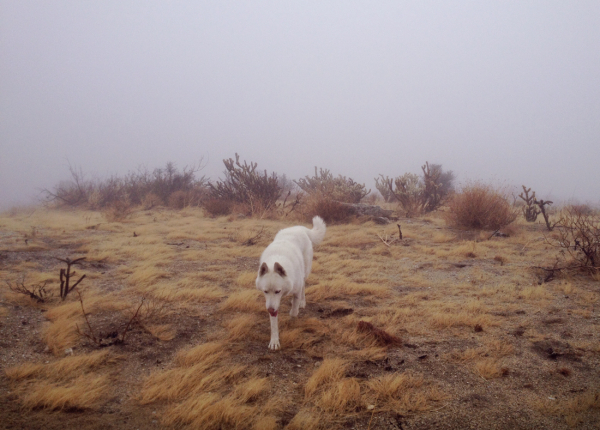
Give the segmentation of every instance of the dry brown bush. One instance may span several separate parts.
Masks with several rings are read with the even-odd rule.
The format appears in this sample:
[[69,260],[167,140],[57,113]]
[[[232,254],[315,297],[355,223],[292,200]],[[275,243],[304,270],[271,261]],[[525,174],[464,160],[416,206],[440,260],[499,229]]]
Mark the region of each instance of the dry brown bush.
[[446,221],[450,224],[455,226],[468,228],[497,230],[511,223],[516,219],[517,215],[516,211],[511,207],[506,195],[502,190],[489,185],[476,182],[465,186],[460,193],[455,194],[448,204],[449,210],[446,215]]
[[358,203],[371,192],[368,190],[367,192],[365,184],[359,184],[352,179],[341,175],[334,177],[328,169],[319,169],[318,172],[316,166],[314,177],[306,176],[294,182],[306,193],[310,196],[324,196],[332,200],[336,200],[341,202],[354,203]]
[[163,204],[162,200],[156,194],[152,193],[147,193],[142,200],[142,208],[145,210],[149,210],[155,207],[159,206]]
[[332,200],[331,198],[324,195],[311,195],[305,201],[303,211],[309,220],[316,215],[320,216],[327,224],[336,223],[340,223],[347,222],[353,215],[353,209],[338,201]]
[[257,169],[257,163],[249,162],[240,163],[239,156],[236,152],[235,157],[235,162],[232,158],[223,160],[226,170],[226,178],[209,184],[208,183],[210,198],[245,205],[249,208],[251,215],[262,215],[267,211],[275,207],[276,203],[282,192],[276,172],[268,175],[266,169],[262,174]]
[[233,209],[233,202],[226,200],[215,198],[208,198],[203,202],[202,206],[209,216],[214,217],[222,216],[231,214]]
[[112,222],[122,222],[131,214],[132,210],[131,204],[125,200],[117,200],[110,204],[103,212],[103,214],[107,221]]
[[578,207],[571,206],[566,208],[557,224],[558,236],[556,242],[552,242],[552,244],[562,249],[569,256],[572,261],[566,263],[569,265],[596,273],[600,270],[600,217],[589,214],[589,212]]
[[182,209],[188,205],[188,197],[185,191],[180,190],[172,193],[169,197],[168,202],[168,206],[174,209]]

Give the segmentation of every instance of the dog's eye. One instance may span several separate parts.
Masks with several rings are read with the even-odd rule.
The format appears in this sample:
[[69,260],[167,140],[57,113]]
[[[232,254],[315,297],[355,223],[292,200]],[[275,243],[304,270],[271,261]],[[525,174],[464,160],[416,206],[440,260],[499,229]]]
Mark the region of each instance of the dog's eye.
[[275,290],[275,294],[278,294],[282,291],[280,290],[276,291]]

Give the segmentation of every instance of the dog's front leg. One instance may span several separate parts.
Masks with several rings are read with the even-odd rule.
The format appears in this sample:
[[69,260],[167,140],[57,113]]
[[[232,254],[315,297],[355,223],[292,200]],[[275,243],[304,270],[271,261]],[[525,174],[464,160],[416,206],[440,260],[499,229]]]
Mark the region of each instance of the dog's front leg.
[[295,317],[297,317],[299,312],[299,308],[300,302],[299,298],[297,296],[293,295],[292,298],[292,304],[290,312],[290,316]]
[[278,316],[270,316],[271,332],[271,339],[269,345],[269,349],[274,350],[276,350],[280,348],[279,336],[278,327]]

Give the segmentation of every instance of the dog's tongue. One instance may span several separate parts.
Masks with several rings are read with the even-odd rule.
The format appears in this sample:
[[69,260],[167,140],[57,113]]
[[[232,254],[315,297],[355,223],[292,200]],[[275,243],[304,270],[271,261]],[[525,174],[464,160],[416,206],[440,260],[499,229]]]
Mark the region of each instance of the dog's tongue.
[[269,309],[269,314],[273,317],[277,317],[278,313],[278,310],[270,311]]

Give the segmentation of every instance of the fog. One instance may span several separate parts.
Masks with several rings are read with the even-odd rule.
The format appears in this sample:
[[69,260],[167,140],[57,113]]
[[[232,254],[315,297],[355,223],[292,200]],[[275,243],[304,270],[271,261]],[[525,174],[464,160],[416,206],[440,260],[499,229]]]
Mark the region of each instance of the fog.
[[367,1],[237,2],[215,1],[0,1],[0,209],[29,202],[43,189],[69,178],[68,163],[81,168],[90,178],[122,174],[142,166],[152,169],[172,161],[180,168],[204,161],[202,173],[216,180],[224,170],[222,160],[239,152],[241,159],[258,162],[258,167],[296,179],[313,173],[315,165],[352,178],[375,190],[373,178],[381,174],[395,176],[408,172],[418,173],[425,160],[455,172],[458,183],[474,180],[534,188],[540,197],[598,203],[600,197],[600,1],[444,2]]

